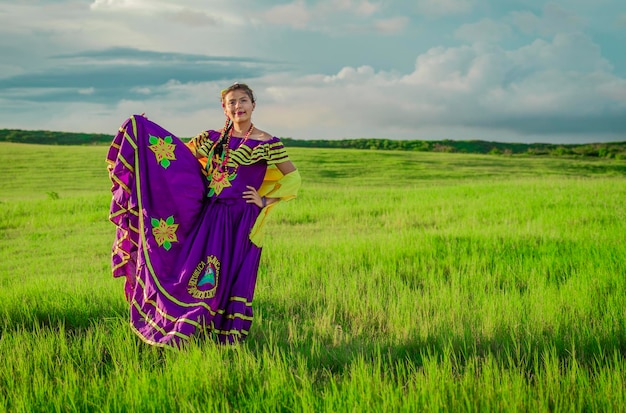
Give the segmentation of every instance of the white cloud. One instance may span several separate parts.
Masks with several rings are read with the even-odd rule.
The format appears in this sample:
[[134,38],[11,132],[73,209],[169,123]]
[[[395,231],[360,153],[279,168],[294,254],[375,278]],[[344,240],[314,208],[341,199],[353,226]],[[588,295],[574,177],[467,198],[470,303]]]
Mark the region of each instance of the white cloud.
[[[407,75],[378,71],[366,66],[356,68],[346,67],[333,76],[280,80],[281,86],[268,87],[267,92],[273,98],[266,115],[272,128],[283,131],[287,135],[306,138],[357,137],[450,138],[451,131],[456,131],[455,138],[472,137],[503,140],[503,136],[524,138],[543,134],[542,140],[553,140],[559,131],[572,137],[585,132],[585,119],[597,120],[607,115],[607,122],[598,133],[615,138],[626,132],[620,117],[626,116],[626,80],[611,74],[605,60],[591,46],[577,48],[582,38],[565,40],[563,34],[550,43],[539,41],[513,51],[477,45],[452,48],[435,47],[417,58],[415,70]],[[589,61],[586,66],[576,72],[567,62],[576,51],[577,57]],[[286,112],[282,102],[289,102]],[[549,116],[555,119],[546,125]]]
[[116,14],[116,25],[126,26],[130,24],[137,25],[136,29],[140,30],[145,27],[149,27],[148,31],[155,33],[154,26],[159,25],[165,31],[173,23],[191,27],[219,26],[225,24],[239,26],[248,23],[248,19],[243,14],[222,5],[209,4],[192,0],[181,0],[176,2],[157,0],[96,0],[91,4],[92,18],[100,18],[110,19],[111,14]]
[[509,20],[520,30],[524,33],[530,35],[537,35],[545,37],[550,37],[559,33],[564,33],[581,30],[584,26],[583,20],[574,13],[567,10],[555,3],[549,2],[544,6],[541,17],[531,12],[527,11],[515,11],[510,13]]
[[274,6],[262,13],[263,20],[270,23],[290,27],[295,29],[331,32],[341,30],[345,27],[350,27],[352,31],[356,27],[361,29],[374,27],[377,31],[386,33],[398,31],[397,27],[389,27],[394,22],[404,27],[407,19],[404,17],[386,20],[382,19],[372,25],[369,19],[382,9],[381,3],[376,3],[365,0],[327,0],[318,2],[310,6],[303,0],[293,0],[292,2]]
[[78,91],[79,94],[84,95],[93,95],[95,92],[95,88],[91,87],[90,88],[80,89]]
[[342,68],[336,75],[326,76],[324,78],[324,82],[328,83],[341,82],[350,82],[361,83],[365,81],[369,81],[376,76],[376,74],[373,68],[369,66],[362,66],[357,68],[347,67]]
[[360,1],[355,10],[357,14],[365,16],[369,16],[379,11],[381,7],[380,3],[374,3],[367,1]]
[[175,12],[170,16],[172,20],[187,26],[197,27],[208,26],[215,26],[223,24],[223,20],[218,17],[215,17],[203,11],[196,10],[185,8]]
[[404,31],[409,23],[409,18],[404,16],[382,19],[375,21],[374,25],[377,31],[383,34],[393,34],[398,33]]
[[315,10],[323,15],[328,15],[340,11],[345,12],[349,12],[353,14],[364,16],[368,16],[372,15],[380,10],[382,6],[380,2],[371,2],[367,0],[328,0],[324,1],[318,1],[314,7]]
[[558,70],[564,72],[575,71],[582,72],[611,71],[613,66],[601,55],[601,49],[587,36],[581,33],[571,33],[567,34],[557,34],[550,42],[539,39],[529,45],[525,46],[510,54],[510,58],[517,68],[528,70]]
[[272,7],[271,9],[264,13],[265,20],[269,23],[289,26],[296,29],[303,29],[307,27],[307,25],[311,18],[311,13],[308,9],[304,0],[296,0],[292,2]]
[[123,10],[128,9],[141,9],[143,1],[139,0],[96,0],[90,5],[91,9],[95,10],[99,9],[114,10],[119,9]]

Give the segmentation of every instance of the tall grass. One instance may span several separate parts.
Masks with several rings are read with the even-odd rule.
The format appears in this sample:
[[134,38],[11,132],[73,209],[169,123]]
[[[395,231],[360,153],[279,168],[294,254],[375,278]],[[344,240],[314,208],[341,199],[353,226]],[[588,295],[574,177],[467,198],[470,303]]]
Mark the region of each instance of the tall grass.
[[626,407],[626,271],[625,162],[615,161],[344,150],[296,149],[289,150],[304,179],[300,197],[279,210],[269,225],[254,303],[255,321],[245,344],[222,348],[199,336],[183,351],[166,351],[146,346],[129,330],[121,280],[111,279],[109,258],[114,229],[107,219],[110,196],[104,161],[105,147],[65,147],[0,144],[0,360],[0,409],[11,411],[493,411],[624,411]]

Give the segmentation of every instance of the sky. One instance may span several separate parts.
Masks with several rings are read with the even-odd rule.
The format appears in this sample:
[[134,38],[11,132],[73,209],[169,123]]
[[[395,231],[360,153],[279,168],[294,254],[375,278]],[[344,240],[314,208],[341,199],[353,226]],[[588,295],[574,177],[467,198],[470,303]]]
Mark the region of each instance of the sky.
[[626,141],[626,3],[622,0],[299,0],[270,1],[250,0],[219,1],[203,0],[0,0],[0,128],[114,134],[128,116],[142,112],[176,136],[189,137],[208,129],[218,129],[225,123],[219,92],[234,82],[247,83],[255,92],[257,103],[252,119],[257,127],[275,136],[299,139],[352,139],[356,138],[485,140],[527,143],[578,143]]

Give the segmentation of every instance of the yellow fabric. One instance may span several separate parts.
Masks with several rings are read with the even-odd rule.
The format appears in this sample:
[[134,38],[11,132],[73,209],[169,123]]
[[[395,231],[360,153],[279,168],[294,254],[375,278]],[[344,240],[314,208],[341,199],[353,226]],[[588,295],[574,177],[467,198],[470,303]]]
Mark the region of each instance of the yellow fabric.
[[275,206],[283,201],[287,201],[295,198],[301,183],[301,177],[297,169],[285,175],[284,176],[276,166],[268,166],[264,180],[258,191],[259,195],[271,198],[278,198],[278,200],[262,208],[256,221],[250,233],[249,237],[252,242],[259,247],[261,247],[264,239],[264,233],[263,229],[268,216]]
[[198,159],[202,166],[203,170],[205,170],[208,162],[208,158],[206,157],[202,157],[198,158],[198,151],[194,140],[191,140],[185,144]]

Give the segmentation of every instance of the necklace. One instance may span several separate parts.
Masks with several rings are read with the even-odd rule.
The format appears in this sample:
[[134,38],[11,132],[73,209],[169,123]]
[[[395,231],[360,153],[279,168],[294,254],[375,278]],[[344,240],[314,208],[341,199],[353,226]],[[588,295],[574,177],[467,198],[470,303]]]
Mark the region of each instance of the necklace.
[[[230,159],[230,140],[232,136],[232,128],[228,133],[225,146],[227,147],[222,151],[221,160],[216,156],[213,162],[215,162],[215,166],[211,175],[211,181],[209,185],[209,191],[208,196],[219,195],[223,189],[232,186],[230,181],[234,180],[236,177],[236,172],[239,165],[237,163],[233,168],[232,173],[229,173],[227,165]],[[235,151],[241,148],[248,139],[255,126],[251,123],[250,127],[244,136],[242,142],[234,149]]]

